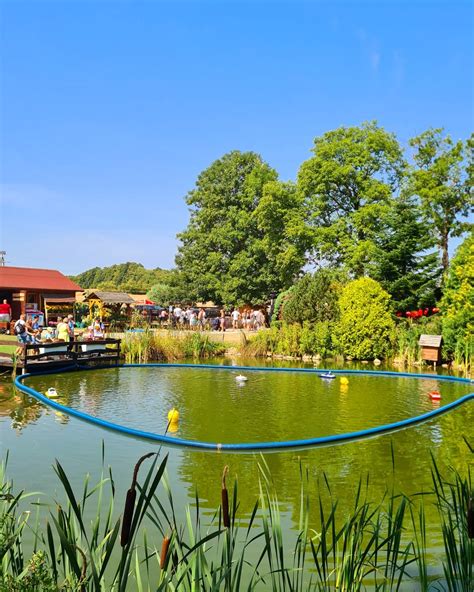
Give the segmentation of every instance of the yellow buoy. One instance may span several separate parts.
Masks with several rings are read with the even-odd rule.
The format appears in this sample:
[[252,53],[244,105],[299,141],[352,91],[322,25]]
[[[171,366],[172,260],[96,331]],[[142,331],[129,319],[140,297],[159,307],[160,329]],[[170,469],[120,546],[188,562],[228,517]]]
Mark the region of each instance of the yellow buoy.
[[168,428],[168,432],[172,433],[176,433],[178,431],[179,427],[179,422],[175,421],[171,421],[169,424]]
[[347,377],[341,377],[340,382],[343,385],[348,385],[349,383],[349,381]]
[[178,422],[179,420],[179,411],[174,408],[172,408],[168,413],[168,421],[174,423]]

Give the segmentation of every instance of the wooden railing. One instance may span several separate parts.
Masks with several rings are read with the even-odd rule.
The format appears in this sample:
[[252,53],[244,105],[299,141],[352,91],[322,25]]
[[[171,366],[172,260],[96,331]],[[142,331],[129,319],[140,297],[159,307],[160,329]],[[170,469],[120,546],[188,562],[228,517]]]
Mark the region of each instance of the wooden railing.
[[86,341],[57,342],[30,344],[25,345],[22,356],[23,368],[23,372],[27,372],[33,365],[37,369],[49,362],[67,366],[71,365],[76,366],[84,365],[87,361],[105,361],[114,363],[118,365],[120,358],[121,339],[103,339],[102,340]]

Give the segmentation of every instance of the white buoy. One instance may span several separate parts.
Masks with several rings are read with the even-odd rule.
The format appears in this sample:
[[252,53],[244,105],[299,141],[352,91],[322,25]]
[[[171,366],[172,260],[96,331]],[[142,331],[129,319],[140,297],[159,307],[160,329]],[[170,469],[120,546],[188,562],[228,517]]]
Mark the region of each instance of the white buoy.
[[248,380],[246,376],[242,375],[237,375],[235,379],[236,379],[236,381],[240,382],[244,382]]
[[47,396],[51,398],[59,397],[58,396],[58,394],[55,388],[54,387],[50,387],[47,391]]

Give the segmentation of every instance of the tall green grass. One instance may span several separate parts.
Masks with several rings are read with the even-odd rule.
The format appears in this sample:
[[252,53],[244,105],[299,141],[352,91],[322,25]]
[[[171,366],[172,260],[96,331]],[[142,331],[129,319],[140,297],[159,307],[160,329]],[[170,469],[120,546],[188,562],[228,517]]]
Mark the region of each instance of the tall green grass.
[[[178,522],[178,511],[166,474],[167,457],[160,459],[156,453],[142,479],[136,466],[132,485],[137,497],[127,494],[126,510],[129,526],[126,537],[120,542],[119,532],[122,518],[116,517],[125,497],[123,490],[117,493],[111,469],[105,466],[102,454],[102,475],[97,484],[91,485],[88,476],[81,492],[75,493],[61,464],[56,462],[54,469],[67,499],[28,505],[28,496],[22,492],[15,493],[2,465],[0,476],[0,586],[1,592],[104,591],[218,591],[269,590],[277,592],[378,590],[396,591],[406,584],[417,590],[469,591],[473,589],[474,541],[467,511],[473,493],[470,469],[465,478],[453,470],[442,476],[433,459],[432,472],[433,489],[421,495],[408,497],[389,491],[376,505],[368,500],[369,482],[361,480],[355,491],[351,513],[342,512],[326,478],[315,498],[308,494],[309,474],[300,467],[301,485],[298,526],[293,532],[283,528],[276,486],[263,457],[260,466],[260,492],[250,515],[240,515],[237,480],[229,494],[224,480],[215,484],[224,491],[222,504],[211,517],[202,512],[197,491],[193,505],[184,509],[185,521]],[[443,541],[442,576],[433,577],[426,558],[427,539],[424,507],[434,503],[439,513],[439,527]],[[28,557],[22,540],[27,528],[33,533],[34,545]],[[313,506],[318,516],[317,527],[309,526]],[[85,520],[91,505],[94,509],[92,521]],[[35,507],[31,515],[26,507]]]
[[197,332],[193,333],[175,332],[159,333],[148,330],[140,333],[127,333],[121,343],[121,351],[127,363],[144,363],[156,361],[173,361],[185,358],[203,358],[225,354],[225,345],[212,341],[208,336]]

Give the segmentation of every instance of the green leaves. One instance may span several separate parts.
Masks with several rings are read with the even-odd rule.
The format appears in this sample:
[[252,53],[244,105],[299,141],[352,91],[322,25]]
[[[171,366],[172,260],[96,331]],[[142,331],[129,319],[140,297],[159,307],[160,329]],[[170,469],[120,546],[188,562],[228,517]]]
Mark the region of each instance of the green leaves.
[[340,320],[336,327],[336,338],[340,349],[343,354],[358,359],[371,359],[385,356],[389,347],[394,329],[394,322],[390,313],[390,297],[377,282],[369,278],[361,278],[349,283],[343,290],[339,300],[340,314]]
[[312,158],[303,163],[298,174],[298,187],[304,197],[310,227],[314,229],[313,240],[313,251],[316,256],[337,264],[341,264],[358,276],[363,274],[371,262],[376,249],[374,241],[383,229],[383,220],[389,210],[394,193],[398,189],[405,166],[401,149],[395,137],[372,122],[358,127],[340,128],[315,139]]
[[301,212],[301,201],[293,185],[278,182],[276,172],[255,153],[234,151],[223,156],[199,175],[195,188],[187,195],[187,202],[191,209],[190,221],[186,230],[177,236],[181,242],[176,260],[183,282],[193,294],[196,300],[212,300],[225,304],[261,303],[267,301],[269,293],[289,286],[303,265],[306,246],[305,239],[305,228]]
[[474,210],[474,195],[472,191],[472,136],[465,147],[461,141],[454,143],[449,136],[445,136],[442,129],[430,129],[410,141],[410,145],[415,148],[414,160],[417,166],[411,173],[410,184],[412,192],[420,198],[425,219],[436,237],[437,243],[442,253],[442,261],[443,269],[446,273],[449,262],[448,246],[450,237],[457,236],[466,230],[466,223],[461,219]]

